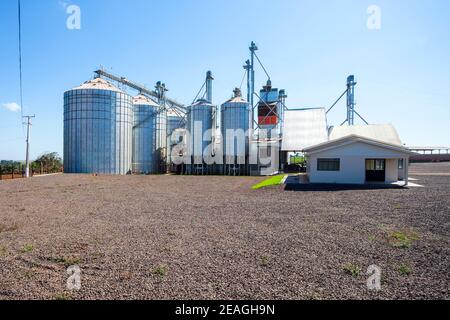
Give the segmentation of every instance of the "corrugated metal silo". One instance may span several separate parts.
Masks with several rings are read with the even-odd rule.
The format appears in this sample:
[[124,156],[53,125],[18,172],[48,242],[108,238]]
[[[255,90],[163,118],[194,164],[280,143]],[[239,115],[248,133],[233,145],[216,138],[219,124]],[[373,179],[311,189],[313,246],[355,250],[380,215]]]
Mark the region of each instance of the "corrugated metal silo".
[[160,108],[158,104],[144,95],[139,95],[133,98],[134,121],[133,128],[133,172],[139,174],[153,174],[157,172],[156,135],[157,134],[156,127],[157,115]]
[[251,108],[248,102],[242,98],[241,90],[237,88],[234,91],[234,97],[221,105],[221,130],[225,170],[225,174],[246,174],[246,169],[245,165],[248,164],[249,146],[249,130],[251,114]]
[[167,109],[160,107],[156,117],[156,150],[157,154],[156,159],[156,168],[159,173],[166,173],[167,157]]
[[101,78],[85,82],[80,86],[64,93],[64,169],[66,173],[126,174],[131,170],[132,146],[132,125],[133,119],[132,98],[128,95]]
[[184,123],[184,118],[182,114],[177,113],[173,111],[168,111],[167,116],[167,133],[169,137],[175,129],[184,128],[185,124]]
[[185,166],[183,165],[185,158],[187,150],[186,149],[186,129],[182,128],[178,128],[173,131],[173,138],[170,150],[170,161],[169,166],[170,164],[169,171],[179,174],[183,173],[183,169]]
[[184,129],[185,125],[184,116],[180,113],[176,112],[170,109],[167,114],[167,161],[170,167],[170,171],[174,171],[173,163],[172,158],[172,147],[179,143],[180,135],[178,133],[173,136],[171,135],[178,129]]
[[207,155],[207,147],[211,148],[213,133],[213,118],[214,106],[205,99],[199,99],[199,100],[187,108],[187,118],[186,127],[189,134],[189,139],[187,147],[188,152],[192,155],[192,164],[187,166],[188,168],[188,173],[200,174],[204,174],[208,173],[208,167],[203,160],[203,154]]

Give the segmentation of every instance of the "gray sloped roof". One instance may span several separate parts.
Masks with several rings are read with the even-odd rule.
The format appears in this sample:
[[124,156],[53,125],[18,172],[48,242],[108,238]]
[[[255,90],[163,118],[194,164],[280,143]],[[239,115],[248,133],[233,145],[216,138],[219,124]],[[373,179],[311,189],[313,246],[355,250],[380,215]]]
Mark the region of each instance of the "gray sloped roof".
[[402,145],[400,138],[396,130],[392,125],[388,124],[375,124],[371,125],[356,125],[352,126],[344,125],[346,126],[332,127],[329,138],[331,140],[336,140],[342,138],[346,136],[355,135],[396,145]]
[[328,141],[326,113],[325,108],[312,108],[308,109],[286,110],[284,116],[283,130],[282,151],[300,151],[308,147]]

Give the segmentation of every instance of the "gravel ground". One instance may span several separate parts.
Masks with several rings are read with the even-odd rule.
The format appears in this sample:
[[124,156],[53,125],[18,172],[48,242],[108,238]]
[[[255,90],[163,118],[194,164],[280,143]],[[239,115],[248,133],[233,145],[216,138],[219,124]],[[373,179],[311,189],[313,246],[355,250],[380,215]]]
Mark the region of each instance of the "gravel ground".
[[426,163],[412,164],[412,173],[418,174],[420,175],[425,174],[429,174],[433,175],[437,174],[444,175],[450,175],[450,162],[445,162],[443,163]]
[[[0,299],[449,299],[450,175],[416,176],[425,188],[301,192],[284,190],[282,186],[251,190],[251,186],[263,179],[251,177],[136,176],[118,177],[71,175],[61,175],[29,179],[31,180],[0,181]],[[68,291],[66,267],[77,264],[82,270],[81,291]],[[373,264],[379,266],[382,272],[381,291],[368,291],[366,269]],[[449,164],[412,165],[411,172],[450,173]]]

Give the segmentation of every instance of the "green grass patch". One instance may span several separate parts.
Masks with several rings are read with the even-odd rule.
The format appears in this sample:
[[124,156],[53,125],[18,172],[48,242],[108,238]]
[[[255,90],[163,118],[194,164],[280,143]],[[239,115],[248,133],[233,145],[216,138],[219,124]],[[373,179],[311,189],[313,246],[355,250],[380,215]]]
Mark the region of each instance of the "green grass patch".
[[34,245],[32,244],[26,244],[21,248],[21,252],[24,253],[28,253],[33,251],[34,249]]
[[265,267],[269,265],[270,259],[267,255],[263,255],[262,257],[261,255],[261,260],[260,262],[261,266]]
[[262,188],[271,186],[280,185],[283,179],[286,175],[282,174],[283,175],[279,175],[273,176],[253,186],[252,187],[253,190],[257,190]]
[[412,271],[411,267],[408,265],[404,264],[397,266],[397,270],[401,275],[406,276],[410,275]]
[[58,293],[53,296],[54,300],[64,301],[71,300],[71,296],[69,294],[65,293]]
[[352,263],[348,263],[343,266],[343,268],[344,272],[354,277],[358,277],[360,274],[362,270],[358,265]]
[[414,241],[419,239],[418,235],[414,234],[415,233],[408,232],[396,231],[391,234],[391,242],[394,247],[403,248],[409,248],[412,244]]
[[168,270],[167,266],[162,265],[157,267],[153,270],[153,274],[163,277],[167,275],[168,271]]
[[82,262],[81,258],[71,257],[51,257],[47,259],[53,263],[62,264],[66,267],[72,266],[73,265],[77,265],[81,263]]

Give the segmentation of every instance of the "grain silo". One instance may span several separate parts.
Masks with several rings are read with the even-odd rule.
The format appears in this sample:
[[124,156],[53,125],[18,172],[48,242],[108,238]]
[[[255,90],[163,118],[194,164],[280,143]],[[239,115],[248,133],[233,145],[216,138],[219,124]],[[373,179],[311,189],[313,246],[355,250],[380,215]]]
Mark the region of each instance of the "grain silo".
[[158,173],[165,173],[167,168],[167,111],[164,107],[160,107],[156,116],[156,169]]
[[189,138],[187,142],[187,150],[191,156],[191,164],[187,165],[187,173],[192,174],[209,174],[211,168],[205,161],[204,156],[207,157],[212,156],[213,152],[213,131],[215,127],[213,118],[215,113],[215,107],[208,101],[204,99],[199,99],[199,100],[187,108],[187,118],[186,127]]
[[251,114],[251,108],[248,102],[242,98],[241,90],[237,88],[234,91],[234,97],[221,105],[221,130],[224,161],[224,173],[228,175],[238,175],[247,174],[248,168],[247,169],[249,150],[249,130]]
[[141,94],[133,98],[134,121],[133,126],[133,154],[132,163],[133,173],[142,174],[152,174],[157,173],[157,156],[156,152],[157,148],[156,143],[156,129],[157,115],[160,109],[158,104],[144,95]]
[[172,137],[173,132],[177,129],[184,129],[185,127],[185,119],[184,114],[171,110],[170,109],[167,113],[167,140],[168,154],[170,157],[170,150],[171,146],[178,143],[178,135]]
[[175,129],[183,128],[185,127],[184,118],[184,114],[179,113],[181,112],[176,112],[172,110],[171,110],[167,112],[167,133],[169,137]]
[[[169,171],[174,171],[172,155],[172,147],[180,143],[180,136],[178,128],[184,130],[185,126],[185,119],[184,114],[178,111],[170,110],[167,113],[167,162],[169,166]],[[173,135],[174,131],[176,133]]]
[[103,79],[97,78],[64,93],[64,169],[66,173],[128,174],[131,170],[132,146],[132,127],[133,119],[132,98],[128,95]]

